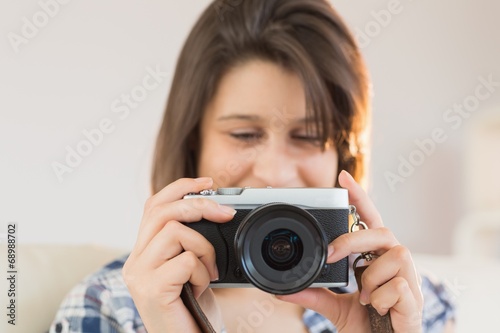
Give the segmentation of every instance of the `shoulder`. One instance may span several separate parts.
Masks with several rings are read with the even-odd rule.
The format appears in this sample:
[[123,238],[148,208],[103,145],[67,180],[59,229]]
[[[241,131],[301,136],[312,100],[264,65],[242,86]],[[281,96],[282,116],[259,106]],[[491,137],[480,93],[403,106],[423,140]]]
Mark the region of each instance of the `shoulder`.
[[63,301],[50,328],[50,332],[114,332],[118,331],[131,332],[146,332],[136,308],[122,277],[122,268],[128,256],[124,256],[108,264],[95,273],[90,275],[72,289],[67,295]]

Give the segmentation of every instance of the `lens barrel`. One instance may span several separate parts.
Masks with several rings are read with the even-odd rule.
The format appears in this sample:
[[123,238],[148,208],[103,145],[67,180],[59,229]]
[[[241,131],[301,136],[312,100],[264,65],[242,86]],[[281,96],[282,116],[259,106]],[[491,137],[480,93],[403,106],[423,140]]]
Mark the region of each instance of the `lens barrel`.
[[328,242],[321,226],[314,216],[302,208],[293,205],[282,203],[270,203],[256,208],[246,215],[237,229],[234,240],[234,245],[238,264],[248,281],[260,289],[273,294],[289,294],[298,292],[310,286],[317,278],[326,262]]
[[303,254],[303,245],[299,236],[292,231],[287,229],[278,229],[270,232],[264,239],[262,246],[262,254],[265,262],[272,268],[281,271],[292,270],[300,261]]

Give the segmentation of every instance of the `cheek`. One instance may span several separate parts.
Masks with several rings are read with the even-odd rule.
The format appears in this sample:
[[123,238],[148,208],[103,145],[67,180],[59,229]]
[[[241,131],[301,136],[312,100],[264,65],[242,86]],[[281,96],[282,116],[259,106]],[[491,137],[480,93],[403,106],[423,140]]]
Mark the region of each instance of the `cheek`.
[[245,149],[240,149],[235,145],[230,144],[227,140],[219,140],[215,136],[213,140],[206,141],[202,147],[202,152],[200,156],[199,173],[200,176],[209,176],[213,178],[214,182],[214,187],[227,187],[234,186],[242,176],[246,173],[249,168],[250,162],[254,154]]
[[214,149],[215,146],[211,140],[205,138],[201,141],[198,162],[198,176],[201,177],[210,176],[210,170],[214,168],[213,164],[216,159],[210,157],[217,153]]
[[336,151],[329,151],[317,154],[300,162],[300,172],[305,182],[307,187],[331,187],[335,185],[338,172],[337,168],[338,162],[338,157]]
[[201,147],[201,150],[198,169],[199,172],[199,176],[209,176],[215,179],[220,170],[222,170],[225,163],[224,162],[225,154],[221,151],[220,146],[215,143],[217,142],[210,142],[213,140],[205,140]]

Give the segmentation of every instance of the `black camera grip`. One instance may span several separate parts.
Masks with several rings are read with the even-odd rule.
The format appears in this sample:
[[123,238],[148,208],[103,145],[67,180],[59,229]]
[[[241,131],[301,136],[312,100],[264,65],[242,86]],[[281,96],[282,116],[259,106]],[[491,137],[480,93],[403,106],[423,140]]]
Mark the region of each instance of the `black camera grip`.
[[[385,316],[381,316],[377,311],[371,304],[368,304],[365,306],[368,312],[371,330],[372,333],[394,333],[393,328],[391,322],[390,313],[388,312]],[[361,277],[363,273],[368,266],[363,266],[359,267],[355,267],[354,270],[356,281],[357,281],[358,289],[361,293],[362,286],[361,281]]]

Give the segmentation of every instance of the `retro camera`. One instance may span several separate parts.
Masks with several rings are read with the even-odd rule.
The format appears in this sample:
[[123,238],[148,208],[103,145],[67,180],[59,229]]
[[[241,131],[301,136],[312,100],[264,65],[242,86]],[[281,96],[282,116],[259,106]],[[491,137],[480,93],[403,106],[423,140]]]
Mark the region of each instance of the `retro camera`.
[[341,235],[348,232],[348,223],[349,207],[347,190],[336,188],[220,188],[216,190],[206,190],[186,195],[184,199],[204,197],[234,208],[237,212],[232,221],[225,223],[215,223],[205,220],[195,223],[186,223],[186,225],[202,234],[211,242],[215,249],[219,280],[210,284],[211,288],[224,287],[249,287],[254,286],[264,291],[275,294],[289,294],[298,292],[308,287],[325,287],[329,288],[346,286],[348,282],[348,259],[346,258],[332,264],[326,264],[328,244]]

